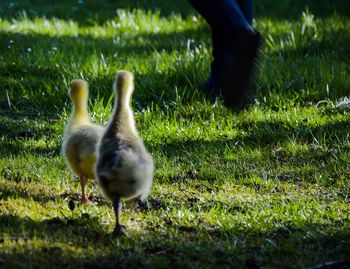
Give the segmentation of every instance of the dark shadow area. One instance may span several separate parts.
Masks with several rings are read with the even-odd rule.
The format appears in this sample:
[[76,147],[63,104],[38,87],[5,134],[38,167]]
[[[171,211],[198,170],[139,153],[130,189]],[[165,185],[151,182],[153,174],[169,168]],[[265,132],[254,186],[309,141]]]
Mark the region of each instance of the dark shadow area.
[[[15,2],[7,0],[3,0],[0,4],[0,16],[5,19],[11,19],[19,16],[23,16],[23,11],[30,18],[40,17],[53,18],[76,21],[84,25],[89,25],[102,24],[109,20],[114,20],[118,16],[117,9],[140,9],[153,12],[159,11],[161,16],[168,17],[172,14],[180,14],[184,17],[198,14],[186,0],[171,1],[153,0],[149,1],[145,0],[139,0],[133,1],[121,0],[117,1],[107,0],[98,1],[88,0],[73,1],[65,0],[57,2],[53,1],[31,0],[23,0]],[[277,19],[299,19],[303,10],[304,12],[307,6],[317,17],[327,17],[334,13],[337,13],[343,16],[349,17],[350,11],[350,5],[348,0],[325,0],[321,2],[317,0],[299,0],[295,1],[291,0],[282,1],[274,0],[260,0],[254,1],[256,17],[262,16]]]
[[[60,200],[65,200],[67,205],[72,202],[76,205],[81,205],[81,196],[80,192],[67,192],[61,193],[60,189],[52,189],[48,194],[48,190],[43,186],[30,178],[14,173],[8,174],[0,172],[5,175],[1,175],[5,178],[4,184],[0,186],[0,200],[17,199],[25,199],[32,200],[39,203],[44,205],[49,202],[54,202]],[[99,206],[107,205],[111,205],[108,199],[105,198],[102,194],[98,193],[90,193],[89,198],[92,202]],[[98,184],[93,180],[89,180],[89,187],[95,186]],[[33,185],[33,188],[25,188],[29,184]],[[60,193],[62,194],[56,194],[56,192]],[[78,185],[78,179],[77,182]]]
[[[84,56],[96,53],[103,53],[106,57],[110,57],[114,55],[136,55],[138,56],[147,55],[155,51],[166,51],[168,52],[186,50],[189,38],[196,41],[207,42],[209,46],[211,42],[209,28],[204,25],[198,28],[186,29],[181,31],[154,33],[149,33],[145,34],[141,33],[130,34],[116,31],[115,36],[106,38],[97,38],[92,35],[86,34],[75,37],[71,36],[51,36],[43,34],[31,33],[26,34],[18,33],[0,33],[0,37],[3,41],[0,45],[0,50],[7,51],[14,50],[25,55],[26,49],[34,44],[43,44],[41,51],[47,53],[47,57],[55,57],[55,52],[51,49],[55,46],[58,51],[68,52],[62,60],[70,59],[72,55],[76,56],[79,55],[78,60]],[[13,44],[11,49],[7,48],[12,39]],[[13,69],[19,69],[20,67],[14,65]],[[207,40],[202,37],[208,36]],[[192,47],[196,45],[192,43]],[[38,74],[42,74],[41,70]],[[1,71],[5,74],[6,71]]]
[[[173,268],[250,268],[301,268],[297,266],[307,266],[331,260],[341,261],[348,259],[347,252],[350,242],[348,239],[343,240],[350,234],[344,229],[334,233],[326,231],[328,227],[317,225],[308,225],[302,228],[285,228],[273,230],[265,233],[250,231],[243,232],[216,230],[204,230],[200,227],[190,226],[185,226],[177,227],[179,232],[173,238],[174,242],[178,242],[178,245],[173,244],[171,240],[165,238],[155,244],[147,243],[143,244],[143,251],[139,253],[140,257],[132,257],[122,259],[116,262],[117,255],[111,255],[102,259],[104,265],[100,267],[101,261],[100,257],[83,265],[83,268],[102,268],[107,265],[114,266],[122,266],[134,268],[135,262],[146,256],[152,261],[156,261],[157,257],[161,257],[169,262],[164,265]],[[250,242],[247,246],[241,249],[232,246],[233,242],[240,244],[247,241]],[[317,231],[313,236],[305,236],[306,232]],[[143,264],[135,263],[141,267],[146,267]],[[319,251],[324,254],[321,259]],[[294,232],[286,234],[286,230]],[[298,245],[292,245],[298,242]],[[129,253],[132,254],[131,248]],[[349,266],[349,263],[344,264]],[[204,233],[208,234],[206,237]]]
[[[349,51],[348,45],[350,41],[350,36],[345,29],[341,29],[334,32],[326,31],[328,32],[323,33],[321,41],[319,38],[315,39],[312,33],[299,36],[299,40],[295,41],[297,43],[294,47],[286,44],[285,46],[279,50],[269,53],[264,57],[272,58],[276,58],[282,62],[289,59],[298,60],[300,61],[299,65],[300,64],[304,63],[314,56],[319,57],[323,55],[328,56],[334,61],[341,62],[348,64],[350,63],[350,59],[344,56],[343,52]],[[291,40],[289,34],[286,36],[279,36],[279,39],[274,41],[278,44],[281,41]],[[269,45],[265,44],[266,48]]]
[[37,146],[27,146],[22,144],[17,141],[12,141],[11,143],[3,144],[5,143],[0,143],[1,150],[1,154],[6,155],[15,155],[13,156],[24,154],[28,154],[34,156],[41,156],[52,157],[59,156],[61,153],[61,147],[59,146],[53,148]]
[[7,19],[15,18],[19,16],[23,16],[23,11],[25,11],[27,16],[31,18],[39,17],[54,18],[77,21],[83,25],[89,25],[102,24],[109,20],[114,20],[118,16],[117,9],[139,9],[154,12],[159,11],[161,17],[168,17],[172,14],[180,14],[185,17],[196,13],[195,12],[189,3],[185,0],[170,1],[154,0],[137,0],[133,1],[121,0],[116,1],[110,0],[104,0],[98,1],[90,0],[72,1],[68,0],[58,1],[24,0],[13,2],[14,1],[3,0],[0,4],[0,17]]
[[[66,243],[70,236],[77,238],[79,234],[85,234],[95,240],[102,237],[106,237],[108,234],[98,220],[97,217],[91,217],[87,214],[82,213],[81,216],[63,217],[59,217],[49,218],[42,221],[35,221],[30,218],[23,218],[10,214],[2,214],[0,217],[0,221],[2,229],[2,233],[8,234],[13,237],[13,240],[29,239],[35,236],[38,238],[45,238],[59,242]],[[81,241],[86,241],[86,238],[82,238]]]
[[[57,134],[57,126],[53,126],[56,122],[58,120],[57,115],[53,114],[49,116],[45,116],[41,113],[28,111],[21,111],[23,112],[0,113],[0,139],[0,153],[3,155],[9,155],[30,154],[35,156],[42,155],[40,156],[54,157],[61,154],[61,134]],[[38,145],[38,140],[43,139],[45,140],[45,144]]]
[[[57,195],[53,195],[55,194],[50,195],[45,193],[33,193],[28,190],[25,190],[24,187],[17,184],[11,184],[10,186],[4,185],[5,186],[0,186],[0,200],[6,200],[10,198],[30,199],[36,202],[43,204],[45,204],[50,201],[55,201],[64,197]],[[16,181],[27,182],[27,184],[30,184],[30,180],[27,178],[25,179],[17,177],[15,175],[10,178],[6,178],[6,180]]]
[[[344,220],[337,221],[338,229],[334,230],[330,226],[321,224],[291,225],[287,227],[276,225],[265,232],[257,231],[252,228],[234,229],[211,229],[202,225],[178,227],[169,222],[167,232],[159,234],[151,230],[146,230],[139,233],[133,233],[130,238],[113,238],[107,233],[98,220],[85,215],[72,219],[54,218],[38,221],[9,214],[0,216],[1,229],[10,237],[2,238],[2,243],[9,241],[20,242],[22,248],[1,254],[1,266],[18,266],[20,262],[26,263],[30,260],[34,267],[49,268],[55,267],[104,268],[201,268],[205,267],[236,268],[299,268],[328,261],[340,261],[348,259],[348,251],[350,244],[348,228]],[[83,248],[105,247],[105,253],[101,254],[88,252],[77,255],[60,246],[59,243],[64,244],[68,243],[72,246]],[[37,239],[53,240],[52,246],[29,246],[33,236]],[[151,240],[153,235],[159,240]],[[84,238],[78,237],[84,233]]]
[[[335,32],[328,31],[323,34],[321,40],[313,38],[313,34],[307,34],[303,36],[299,36],[295,47],[286,45],[284,48],[267,53],[268,45],[265,44],[266,52],[261,56],[262,65],[257,82],[259,86],[259,91],[258,96],[265,96],[276,95],[280,96],[285,100],[294,99],[301,102],[312,102],[316,103],[321,100],[330,99],[334,100],[348,95],[350,91],[349,84],[349,80],[346,75],[350,70],[350,57],[343,57],[350,52],[348,44],[350,43],[350,36],[344,28]],[[280,36],[275,41],[276,43],[289,41],[290,36]],[[324,89],[328,86],[335,90],[328,92]]]
[[314,14],[316,18],[324,18],[336,13],[346,17],[350,17],[350,2],[347,0],[325,0],[321,2],[318,0],[286,0],[282,1],[276,0],[254,0],[255,9],[255,13],[258,19],[259,16],[275,19],[284,20],[289,20],[300,19],[301,14],[307,8]]

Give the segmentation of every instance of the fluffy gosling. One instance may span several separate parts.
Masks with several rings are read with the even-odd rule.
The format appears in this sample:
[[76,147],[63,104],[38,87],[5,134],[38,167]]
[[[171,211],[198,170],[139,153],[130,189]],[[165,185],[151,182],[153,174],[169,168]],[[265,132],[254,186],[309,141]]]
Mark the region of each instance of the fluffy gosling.
[[133,74],[124,70],[117,72],[113,90],[115,94],[115,100],[113,112],[108,124],[97,147],[98,154],[96,166],[96,173],[97,179],[106,196],[112,200],[116,219],[116,225],[113,233],[117,235],[122,234],[126,231],[125,226],[120,224],[121,206],[121,199],[144,201],[149,193],[152,184],[154,167],[152,156],[147,151],[137,131],[133,114],[130,104],[131,98],[134,89]]
[[90,203],[86,192],[86,187],[88,179],[96,178],[95,177],[94,169],[96,161],[96,146],[103,132],[103,127],[92,123],[88,113],[88,84],[83,80],[78,79],[72,81],[69,88],[68,93],[73,104],[71,115],[66,125],[63,137],[62,152],[68,165],[75,174],[79,176],[82,192],[81,203]]

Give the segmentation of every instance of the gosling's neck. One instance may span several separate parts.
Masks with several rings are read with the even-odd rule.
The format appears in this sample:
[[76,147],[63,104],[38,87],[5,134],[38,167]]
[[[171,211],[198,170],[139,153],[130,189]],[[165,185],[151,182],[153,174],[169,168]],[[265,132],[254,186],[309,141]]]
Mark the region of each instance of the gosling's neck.
[[131,96],[131,92],[127,92],[116,92],[117,95],[115,99],[113,112],[110,124],[111,124],[112,129],[116,134],[120,134],[124,136],[133,136],[137,134],[133,112],[130,106]]
[[71,115],[70,120],[71,126],[82,125],[90,124],[90,119],[88,114],[88,110],[87,101],[85,100],[81,100],[77,101],[74,101]]

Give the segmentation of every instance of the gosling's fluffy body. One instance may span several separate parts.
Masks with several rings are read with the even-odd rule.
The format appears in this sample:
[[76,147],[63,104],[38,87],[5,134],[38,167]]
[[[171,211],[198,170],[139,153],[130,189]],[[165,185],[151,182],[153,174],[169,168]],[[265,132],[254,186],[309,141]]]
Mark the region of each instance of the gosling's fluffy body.
[[[151,157],[147,152],[142,149],[135,147],[134,143],[129,141],[124,141],[124,138],[120,139],[117,138],[114,142],[104,139],[104,142],[100,148],[105,153],[98,158],[97,169],[98,181],[104,192],[110,199],[121,198],[128,200],[135,198],[141,201],[146,199],[151,188],[153,176],[153,162]],[[111,142],[108,147],[105,143],[108,143]]]
[[96,161],[96,145],[100,138],[103,129],[99,126],[90,126],[86,125],[86,126],[73,127],[69,132],[65,132],[64,138],[63,149],[63,153],[68,165],[75,174],[79,176],[84,175],[88,178],[95,178],[94,168]]
[[98,156],[96,166],[96,175],[99,183],[106,196],[112,200],[116,216],[116,227],[115,232],[120,231],[123,226],[119,224],[120,206],[120,198],[128,200],[135,199],[143,201],[147,196],[152,185],[154,165],[152,157],[147,151],[137,131],[133,114],[129,104],[134,87],[133,80],[133,75],[127,71],[119,71],[116,76],[116,80],[113,86],[113,89],[116,95],[113,113],[98,145]]
[[89,201],[86,194],[86,184],[88,178],[95,178],[95,172],[94,168],[96,163],[96,146],[103,132],[103,127],[92,123],[88,113],[87,105],[88,97],[88,86],[86,82],[82,80],[73,80],[71,84],[68,92],[73,104],[72,112],[66,125],[63,138],[62,151],[68,165],[75,174],[79,176],[82,189],[82,203],[88,203]]

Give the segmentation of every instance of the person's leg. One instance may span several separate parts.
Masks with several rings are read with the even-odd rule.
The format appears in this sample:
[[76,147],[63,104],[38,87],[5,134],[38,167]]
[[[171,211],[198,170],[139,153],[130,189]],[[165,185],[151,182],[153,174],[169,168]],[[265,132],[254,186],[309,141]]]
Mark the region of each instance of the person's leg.
[[240,109],[255,102],[256,98],[256,87],[252,82],[257,64],[256,62],[259,50],[263,42],[263,37],[259,32],[255,31],[254,32],[245,34],[243,32],[238,41],[234,42],[232,48],[228,50],[228,54],[232,61],[231,78],[229,82],[222,87],[222,95],[226,106],[232,109]]
[[208,0],[189,0],[190,3],[196,10],[208,23],[211,27],[215,24],[217,20],[220,15],[220,10],[217,6],[214,1]]
[[253,15],[253,1],[251,0],[237,0],[237,2],[241,10],[245,17],[245,18],[249,24],[250,25],[252,25]]
[[208,96],[216,98],[220,95],[220,90],[218,89],[216,84],[218,71],[220,67],[220,64],[222,57],[221,55],[223,50],[222,42],[222,38],[219,32],[220,24],[220,17],[222,14],[220,3],[216,3],[212,0],[189,0],[190,3],[197,11],[207,22],[211,28],[212,40],[212,49],[213,61],[211,64],[211,71],[210,76],[206,83],[201,88]]
[[[233,30],[237,28],[248,29],[250,28],[252,17],[252,0],[215,0],[188,0],[191,4],[205,19],[213,29],[218,26],[223,27],[229,27]],[[226,21],[227,25],[223,25]]]
[[246,100],[249,81],[251,76],[258,49],[261,43],[260,35],[253,30],[250,24],[252,20],[252,0],[220,0],[216,1],[210,0],[189,0],[194,7],[206,20],[211,27],[212,31],[213,51],[213,56],[214,60],[211,66],[211,74],[209,79],[202,89],[205,93],[216,96],[223,95],[225,105],[232,108],[241,106]]
[[204,92],[212,97],[217,97],[221,95],[220,85],[224,83],[217,83],[224,78],[228,68],[227,64],[229,64],[227,59],[225,59],[224,52],[227,47],[231,47],[227,44],[233,42],[227,42],[232,37],[236,37],[235,31],[246,30],[250,30],[250,26],[239,6],[236,0],[188,0],[192,5],[207,22],[210,25],[212,33],[212,49],[213,61],[211,65],[211,71],[209,79],[202,88]]

